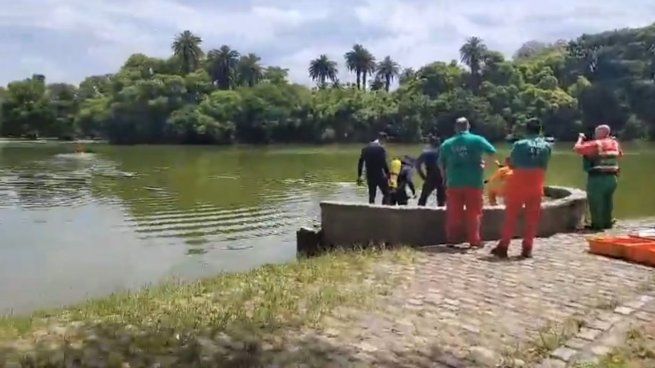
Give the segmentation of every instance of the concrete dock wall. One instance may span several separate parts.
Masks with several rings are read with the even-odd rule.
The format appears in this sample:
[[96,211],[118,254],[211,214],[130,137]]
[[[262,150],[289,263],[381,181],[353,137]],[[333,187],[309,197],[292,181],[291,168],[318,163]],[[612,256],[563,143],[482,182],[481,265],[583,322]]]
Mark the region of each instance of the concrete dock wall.
[[[418,246],[441,244],[445,242],[445,208],[406,206],[387,206],[340,202],[321,202],[321,243],[326,247],[335,246],[364,245],[374,243],[378,244],[382,243]],[[539,232],[539,237],[546,237],[557,233],[575,230],[583,224],[587,201],[586,192],[576,189],[561,187],[546,187],[546,195],[555,199],[542,203],[542,214]],[[486,206],[484,210],[481,233],[484,240],[499,240],[505,211],[503,206]],[[517,235],[522,231],[522,222],[520,224]]]

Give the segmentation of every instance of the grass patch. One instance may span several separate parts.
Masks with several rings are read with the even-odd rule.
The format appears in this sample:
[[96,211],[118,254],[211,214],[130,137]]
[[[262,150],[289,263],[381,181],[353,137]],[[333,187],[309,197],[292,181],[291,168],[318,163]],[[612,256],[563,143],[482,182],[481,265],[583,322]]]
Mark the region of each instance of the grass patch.
[[[64,309],[38,312],[26,317],[0,317],[0,345],[8,346],[15,341],[28,342],[27,354],[34,345],[36,350],[69,350],[82,354],[90,345],[98,355],[107,350],[103,359],[108,359],[111,351],[114,360],[133,358],[143,353],[173,356],[180,367],[188,355],[197,360],[208,338],[216,346],[212,350],[228,348],[253,353],[261,343],[262,336],[320,324],[321,318],[338,306],[360,306],[389,290],[396,281],[388,273],[380,271],[379,267],[395,263],[412,264],[417,253],[405,248],[386,251],[375,250],[337,251],[318,257],[282,265],[264,266],[248,272],[224,275],[191,283],[169,283],[132,293],[117,294]],[[10,355],[22,349],[15,347],[4,353]],[[149,361],[131,361],[138,366]],[[28,358],[34,362],[39,358],[28,354]],[[22,362],[23,367],[32,364]]]
[[650,368],[655,367],[655,326],[650,326],[646,328],[635,328],[628,331],[626,335],[626,341],[624,346],[615,349],[609,354],[601,359],[600,363],[589,363],[579,364],[574,368]]
[[570,338],[576,335],[585,324],[583,320],[572,316],[560,324],[551,324],[546,326],[540,330],[535,338],[525,344],[517,346],[503,354],[505,360],[509,362],[518,359],[529,363],[536,362],[548,357],[550,353],[566,343]]

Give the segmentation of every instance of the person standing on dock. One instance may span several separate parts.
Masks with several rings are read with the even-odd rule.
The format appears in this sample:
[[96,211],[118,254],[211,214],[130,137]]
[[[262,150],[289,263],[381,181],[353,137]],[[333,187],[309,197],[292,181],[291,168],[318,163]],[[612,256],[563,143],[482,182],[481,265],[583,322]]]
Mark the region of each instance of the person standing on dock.
[[[430,147],[423,152],[418,158],[415,165],[419,175],[424,181],[420,197],[418,203],[419,206],[425,206],[430,195],[436,190],[437,204],[440,207],[444,207],[446,200],[446,193],[441,173],[438,166],[439,156],[439,150],[441,143],[439,137],[435,135],[431,135],[429,138],[430,142]],[[425,171],[423,170],[423,166],[425,166]]]
[[446,235],[448,244],[457,244],[462,237],[465,228],[471,247],[483,247],[480,235],[480,226],[483,206],[484,168],[483,154],[494,155],[496,150],[484,137],[470,133],[470,122],[463,117],[456,120],[455,129],[456,135],[447,140],[442,144],[439,155],[439,166],[446,181]]
[[505,190],[505,219],[501,235],[501,239],[497,247],[492,250],[492,254],[500,258],[507,258],[509,245],[515,233],[520,212],[525,208],[525,223],[521,256],[525,258],[531,258],[534,239],[537,235],[541,210],[541,205],[546,172],[551,155],[551,146],[541,135],[542,125],[540,119],[532,118],[526,124],[527,137],[514,143],[508,162],[509,166],[512,170],[512,174],[507,179]]
[[366,170],[366,180],[368,188],[369,198],[369,204],[374,204],[378,188],[382,194],[382,204],[388,203],[389,190],[388,181],[390,172],[387,162],[387,152],[383,145],[386,139],[386,134],[382,132],[378,134],[378,138],[370,143],[362,149],[358,163],[357,182],[360,186],[363,182],[362,177],[362,173],[364,166]]
[[611,136],[611,128],[607,125],[599,125],[595,130],[595,139],[585,142],[585,135],[581,132],[574,149],[577,153],[583,156],[584,168],[588,175],[587,188],[591,218],[591,229],[596,230],[610,229],[613,225],[613,196],[618,184],[619,166],[618,160],[623,154],[618,141]]

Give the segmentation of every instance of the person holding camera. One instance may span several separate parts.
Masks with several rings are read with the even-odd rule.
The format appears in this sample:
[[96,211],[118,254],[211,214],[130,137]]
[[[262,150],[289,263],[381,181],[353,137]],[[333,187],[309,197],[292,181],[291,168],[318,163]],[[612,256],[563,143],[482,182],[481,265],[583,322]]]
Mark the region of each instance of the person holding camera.
[[574,147],[575,152],[583,156],[583,166],[588,175],[587,190],[591,220],[591,229],[600,231],[612,228],[613,224],[613,197],[618,185],[618,177],[620,170],[619,159],[623,154],[619,143],[611,134],[611,128],[607,125],[600,125],[595,128],[594,139],[588,140],[584,134],[580,132],[578,140]]

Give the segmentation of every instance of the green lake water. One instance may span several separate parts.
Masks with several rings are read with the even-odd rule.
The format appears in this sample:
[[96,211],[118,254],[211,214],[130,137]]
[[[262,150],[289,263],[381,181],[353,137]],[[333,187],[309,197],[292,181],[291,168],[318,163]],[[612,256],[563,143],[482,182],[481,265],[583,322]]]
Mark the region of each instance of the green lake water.
[[[0,142],[0,307],[0,313],[21,313],[38,308],[63,305],[121,290],[131,289],[173,278],[189,280],[224,272],[244,270],[266,263],[286,262],[295,258],[295,230],[318,220],[320,200],[343,200],[366,201],[366,190],[354,185],[359,146],[288,147],[113,146],[98,144],[87,145],[94,154],[75,155],[73,144]],[[619,188],[616,198],[616,216],[622,218],[655,216],[655,194],[652,180],[655,175],[655,145],[626,145]],[[584,187],[585,179],[580,158],[573,154],[568,144],[557,147],[547,179],[550,184]],[[390,155],[418,155],[421,146],[390,146]]]

